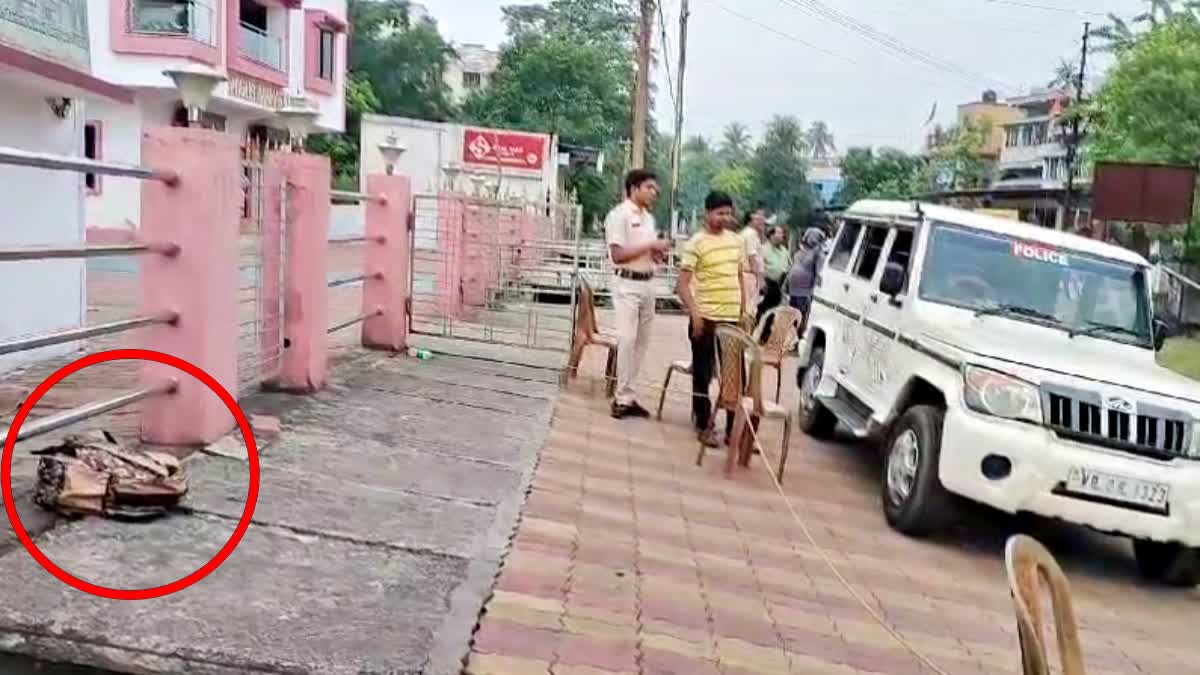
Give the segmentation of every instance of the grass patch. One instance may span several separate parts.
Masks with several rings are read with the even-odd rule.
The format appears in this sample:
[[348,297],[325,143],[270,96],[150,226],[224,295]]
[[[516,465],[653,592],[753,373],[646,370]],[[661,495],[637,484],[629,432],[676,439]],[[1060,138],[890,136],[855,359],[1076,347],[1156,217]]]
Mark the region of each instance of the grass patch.
[[1200,339],[1189,337],[1170,338],[1166,343],[1163,350],[1158,355],[1159,364],[1195,380],[1200,380]]

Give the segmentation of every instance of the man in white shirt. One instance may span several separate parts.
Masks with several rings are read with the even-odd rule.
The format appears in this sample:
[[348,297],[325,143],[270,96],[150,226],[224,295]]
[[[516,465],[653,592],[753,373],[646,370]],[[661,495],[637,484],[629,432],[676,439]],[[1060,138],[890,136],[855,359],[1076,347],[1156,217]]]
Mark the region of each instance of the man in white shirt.
[[745,226],[740,233],[745,243],[747,261],[746,270],[743,282],[751,302],[757,304],[759,292],[764,287],[765,269],[762,254],[763,237],[767,219],[766,209],[759,208],[746,215]]
[[618,334],[617,380],[612,412],[613,418],[648,417],[650,413],[636,401],[635,383],[648,346],[655,308],[654,270],[672,248],[671,240],[659,238],[651,211],[660,193],[656,174],[643,170],[633,170],[625,180],[626,199],[609,213],[605,221],[605,234],[615,275],[611,286]]

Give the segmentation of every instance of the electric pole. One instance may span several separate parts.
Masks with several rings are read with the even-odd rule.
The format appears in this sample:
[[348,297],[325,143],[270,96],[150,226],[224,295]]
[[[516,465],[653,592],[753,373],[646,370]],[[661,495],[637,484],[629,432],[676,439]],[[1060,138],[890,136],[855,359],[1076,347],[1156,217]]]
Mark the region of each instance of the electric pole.
[[678,76],[675,104],[676,108],[673,149],[672,147],[671,231],[673,235],[677,230],[680,216],[679,185],[681,169],[683,138],[684,106],[684,90],[687,48],[687,34],[689,15],[689,0],[681,0],[679,39]]
[[[1073,112],[1070,124],[1070,134],[1068,139],[1066,163],[1067,167],[1067,182],[1064,203],[1064,218],[1070,216],[1074,208],[1074,194],[1076,166],[1081,142],[1081,120],[1082,108]],[[1084,95],[1090,26],[1090,22],[1085,22],[1084,26],[1079,74],[1076,83],[1076,93],[1074,105],[1082,105],[1084,101]],[[1072,219],[1072,225],[1076,224],[1077,217]]]
[[635,85],[632,139],[632,169],[644,168],[646,151],[649,101],[649,76],[655,8],[654,0],[641,0],[641,15],[639,39],[637,53],[637,77]]

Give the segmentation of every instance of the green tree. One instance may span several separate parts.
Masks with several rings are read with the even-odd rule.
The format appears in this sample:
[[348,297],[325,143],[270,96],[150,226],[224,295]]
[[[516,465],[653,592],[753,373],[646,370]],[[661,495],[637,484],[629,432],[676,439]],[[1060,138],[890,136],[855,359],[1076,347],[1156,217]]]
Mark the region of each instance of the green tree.
[[378,112],[382,106],[369,79],[359,73],[350,73],[347,78],[345,92],[346,114],[346,132],[341,134],[312,135],[307,139],[306,146],[308,151],[329,156],[332,164],[334,186],[338,189],[357,190],[359,183],[359,163],[360,152],[359,137],[361,125],[361,119],[364,114]]
[[932,153],[928,169],[931,176],[940,186],[949,189],[968,189],[984,187],[988,183],[991,176],[991,164],[981,157],[981,151],[992,135],[994,128],[990,120],[974,121],[966,119],[959,125],[942,134],[942,141]]
[[842,204],[850,204],[861,199],[907,199],[924,192],[928,185],[928,168],[924,159],[896,149],[882,148],[876,151],[871,148],[850,148],[842,161],[843,186],[835,201]]
[[1078,76],[1078,66],[1073,60],[1062,58],[1055,67],[1052,79],[1048,81],[1046,87],[1050,89],[1065,90],[1072,90],[1075,88]]
[[836,148],[835,139],[827,124],[822,121],[814,121],[806,133],[806,140],[811,156],[816,159],[824,159],[836,152]]
[[[464,103],[459,116],[468,123],[556,134],[562,142],[602,148],[613,161],[608,165],[620,168],[625,152],[620,140],[630,136],[632,88],[634,14],[628,2],[616,0],[552,0],[544,5],[516,5],[503,8],[508,37],[488,88],[474,92]],[[566,178],[567,189],[575,192],[583,206],[585,223],[592,223],[620,198],[621,169],[607,169],[604,177],[591,170],[572,171]]]
[[739,165],[745,164],[750,160],[753,150],[752,139],[748,129],[744,124],[735,121],[726,126],[723,131],[720,148],[721,160],[728,164]]
[[[1086,161],[1123,161],[1177,164],[1196,166],[1200,159],[1200,22],[1190,14],[1178,14],[1137,38],[1134,44],[1120,53],[1104,84],[1088,105],[1089,134],[1085,150]],[[1200,262],[1200,221],[1194,216],[1183,240],[1186,257]]]
[[408,12],[408,2],[404,0],[351,0],[349,7],[350,24],[349,69],[369,80],[379,100],[379,111],[383,114],[438,121],[449,120],[453,109],[443,75],[454,50],[441,38],[434,23],[427,21],[411,22]]
[[741,210],[745,211],[751,208],[751,202],[755,185],[755,176],[749,167],[741,164],[728,164],[717,171],[710,182],[713,189],[723,191],[731,195]]
[[805,155],[807,148],[806,134],[799,120],[792,116],[776,116],[768,122],[762,139],[755,151],[751,164],[754,177],[754,191],[755,203],[746,205],[748,209],[760,205],[782,214],[793,228],[800,228],[806,223],[812,207],[813,195],[805,176]]

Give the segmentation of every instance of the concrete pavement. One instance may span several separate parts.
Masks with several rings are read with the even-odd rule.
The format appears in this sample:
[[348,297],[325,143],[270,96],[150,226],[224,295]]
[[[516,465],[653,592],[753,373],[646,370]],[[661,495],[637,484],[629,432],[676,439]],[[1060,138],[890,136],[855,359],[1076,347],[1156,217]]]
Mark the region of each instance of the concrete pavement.
[[[253,526],[226,564],[197,585],[166,598],[141,602],[115,602],[86,596],[50,577],[18,544],[0,547],[0,576],[3,580],[0,649],[128,673],[459,673],[471,633],[508,543],[537,452],[547,429],[558,376],[541,370],[440,358],[428,362],[357,352],[339,360],[330,388],[310,398],[270,395],[250,400],[249,410],[281,414],[284,432],[262,452],[262,486]],[[245,464],[218,456],[193,461],[188,511],[151,524],[133,525],[94,519],[58,524],[37,538],[40,548],[61,567],[94,583],[120,588],[147,587],[178,579],[206,562],[228,538],[243,508],[248,477]]]
[[[894,675],[931,672],[879,624],[837,578],[802,531],[757,458],[730,481],[721,476],[721,458],[713,454],[701,469],[695,466],[697,445],[688,427],[687,378],[678,378],[663,422],[611,419],[598,382],[575,382],[560,398],[519,529],[473,644],[470,675],[653,675],[871,673]],[[1071,578],[1089,674],[1193,672],[1200,655],[1193,628],[1200,615],[1199,593],[1147,586],[1138,580],[1127,542],[1044,523],[1030,523],[983,511],[971,517],[971,528],[931,541],[910,540],[887,529],[879,507],[878,461],[869,448],[815,442],[801,434],[794,441],[783,488],[815,538],[859,595],[909,642],[950,675],[1020,672],[1015,624],[1003,564],[1003,542],[1013,531],[1028,530],[1052,548]],[[687,356],[682,319],[659,317],[645,381],[648,400],[670,359]],[[778,450],[779,425],[763,422],[764,444],[772,458]],[[785,372],[785,403],[794,406],[794,374]],[[603,371],[595,355],[582,371],[593,376]]]

